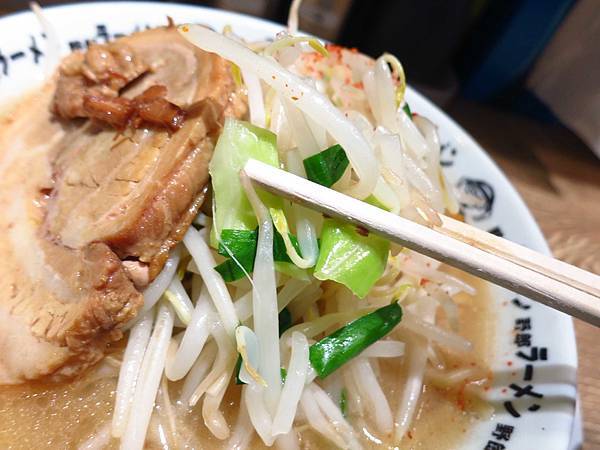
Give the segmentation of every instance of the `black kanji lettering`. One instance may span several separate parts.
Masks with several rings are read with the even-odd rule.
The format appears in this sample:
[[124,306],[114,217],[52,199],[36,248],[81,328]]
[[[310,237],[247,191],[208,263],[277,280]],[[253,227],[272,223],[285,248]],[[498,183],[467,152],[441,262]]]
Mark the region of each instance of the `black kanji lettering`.
[[4,76],[8,76],[9,71],[8,60],[2,53],[0,50],[0,65],[2,73]]
[[110,36],[107,29],[107,26],[103,24],[99,24],[97,25],[96,26],[96,37],[105,41],[103,42],[107,42],[110,40]]
[[531,306],[524,303],[519,299],[518,298],[514,298],[512,301],[512,304],[521,309],[526,310],[530,309],[531,307]]
[[533,365],[529,364],[528,363],[525,367],[524,377],[523,380],[526,381],[531,381],[533,377]]
[[15,60],[21,59],[25,57],[26,56],[25,52],[21,51],[17,51],[19,52],[12,53],[10,56],[10,59],[14,61]]
[[43,54],[39,48],[37,47],[37,43],[34,36],[30,36],[31,40],[31,44],[29,47],[29,49],[33,57],[34,64],[38,64],[40,59],[43,55]]
[[517,333],[515,336],[514,343],[519,347],[530,347],[531,345],[531,334],[527,333]]
[[537,347],[531,347],[530,353],[527,354],[520,350],[515,355],[520,358],[528,361],[533,362],[540,360],[546,361],[548,357],[548,352],[546,347],[539,348]]
[[510,401],[505,401],[503,404],[507,412],[512,416],[516,418],[522,417],[521,416]]
[[70,40],[69,45],[71,51],[82,50],[84,46],[84,44],[80,41],[71,41]]
[[537,404],[532,404],[528,409],[528,411],[533,412],[538,411],[541,407],[541,406]]
[[517,318],[515,321],[515,327],[514,327],[516,331],[527,331],[532,329],[531,322],[531,318]]
[[492,434],[497,440],[502,441],[509,441],[512,434],[514,430],[514,426],[498,423],[496,427],[495,431],[492,432]]
[[533,391],[534,388],[533,385],[527,385],[524,387],[522,387],[514,383],[513,383],[509,385],[510,388],[515,391],[514,396],[518,398],[521,397],[526,396],[524,395],[531,396],[537,398],[542,398],[543,394]]
[[504,235],[504,234],[500,227],[497,226],[489,230],[488,231],[488,232],[495,235],[499,237],[503,237]]
[[489,440],[484,449],[485,450],[504,450],[506,447],[502,444],[498,442],[493,441]]

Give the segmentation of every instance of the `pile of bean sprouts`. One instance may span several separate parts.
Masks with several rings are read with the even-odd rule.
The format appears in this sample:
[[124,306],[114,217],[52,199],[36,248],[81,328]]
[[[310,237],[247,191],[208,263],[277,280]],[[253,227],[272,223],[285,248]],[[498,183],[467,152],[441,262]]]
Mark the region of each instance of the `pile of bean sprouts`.
[[[260,225],[254,271],[244,279],[226,284],[214,267],[222,259],[208,243],[213,218],[200,214],[168,260],[162,272],[144,292],[145,305],[130,330],[126,349],[121,363],[112,425],[86,444],[90,449],[111,437],[120,438],[123,450],[142,449],[155,416],[164,417],[174,437],[190,431],[178,430],[178,414],[199,414],[210,433],[227,448],[246,449],[257,436],[264,445],[287,449],[299,449],[299,434],[308,429],[338,448],[360,449],[370,440],[399,443],[411,426],[428,369],[452,382],[464,380],[470,374],[447,371],[437,351],[468,352],[473,345],[458,334],[458,308],[453,299],[459,292],[476,293],[470,285],[444,271],[438,261],[392,245],[386,270],[364,300],[356,298],[345,286],[313,278],[301,280],[276,272],[272,253],[274,229],[268,210],[242,173],[242,184]],[[332,188],[362,199],[372,195],[397,214],[428,225],[439,222],[438,213],[458,210],[440,169],[440,146],[435,126],[423,116],[406,114],[404,97],[405,75],[397,59],[387,54],[373,60],[353,51],[331,46],[327,50],[310,38],[295,36],[293,26],[269,43],[248,44],[228,31],[221,34],[193,24],[180,27],[181,34],[198,47],[226,58],[240,74],[248,97],[250,122],[275,132],[281,160],[289,171],[305,177],[302,160],[333,144],[342,144],[351,163],[348,171]],[[317,338],[397,298],[405,314],[397,328],[324,380],[319,380],[309,362],[309,347]],[[293,204],[294,230],[303,256],[289,254],[299,267],[313,267],[318,255],[317,237],[323,217],[307,209]],[[407,370],[397,390],[399,397],[391,399],[381,384],[379,360],[399,359]],[[236,419],[228,423],[224,397],[230,388],[242,391]],[[278,313],[286,307],[298,321],[279,337]],[[246,384],[235,386],[237,354],[245,357],[238,377]],[[437,311],[442,309],[446,326],[436,323]],[[340,408],[341,394],[346,398],[348,414]],[[283,380],[280,368],[286,368],[287,376]],[[364,433],[366,422],[373,433]],[[182,277],[190,281],[184,288]]]

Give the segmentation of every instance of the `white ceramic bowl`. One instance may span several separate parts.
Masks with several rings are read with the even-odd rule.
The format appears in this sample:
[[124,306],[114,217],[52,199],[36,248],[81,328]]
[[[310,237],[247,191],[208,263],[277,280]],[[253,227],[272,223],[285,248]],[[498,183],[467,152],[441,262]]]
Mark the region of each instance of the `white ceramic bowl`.
[[[464,440],[464,449],[525,449],[564,450],[568,448],[575,415],[577,355],[572,321],[569,317],[499,288],[493,288],[493,296],[498,310],[495,328],[494,387],[488,392],[496,410],[492,418],[475,426]],[[449,179],[473,199],[463,206],[468,221],[483,229],[500,233],[505,237],[539,251],[548,252],[548,247],[538,227],[524,203],[513,187],[481,147],[459,126],[420,94],[409,88],[406,96],[412,110],[427,117],[439,126],[440,139],[443,144],[442,159]],[[145,2],[96,2],[49,8],[44,13],[58,33],[64,55],[71,49],[85,48],[87,40],[100,41],[150,26],[165,25],[167,14],[178,23],[201,22],[219,30],[230,24],[236,33],[249,40],[262,40],[270,38],[284,27],[277,24],[237,14],[194,6]],[[52,68],[47,65],[45,43],[39,23],[30,12],[11,15],[0,19],[0,104],[35,87]]]

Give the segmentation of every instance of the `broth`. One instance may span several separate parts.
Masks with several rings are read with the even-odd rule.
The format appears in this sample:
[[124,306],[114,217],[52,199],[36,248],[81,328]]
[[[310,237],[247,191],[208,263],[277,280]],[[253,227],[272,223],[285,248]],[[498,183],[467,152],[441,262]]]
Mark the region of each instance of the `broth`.
[[[118,349],[93,371],[70,383],[49,385],[37,383],[24,386],[0,387],[0,449],[27,449],[38,448],[75,449],[96,433],[110,425],[118,372],[118,366],[113,362],[123,349]],[[485,420],[488,408],[474,396],[465,394],[465,383],[449,388],[437,387],[428,382],[424,388],[412,427],[398,447],[404,449],[456,449],[473,424],[480,420]],[[472,297],[462,294],[455,298],[459,307],[460,334],[474,343],[474,350],[467,359],[443,352],[443,358],[449,368],[478,367],[490,382],[491,376],[487,368],[492,358],[495,317],[493,307],[485,282],[466,275],[459,275],[478,289],[478,296]],[[184,413],[176,414],[175,421],[177,432],[173,434],[172,425],[166,417],[168,408],[163,392],[159,392],[154,416],[150,426],[146,448],[218,448],[223,446],[204,426],[200,404],[195,407],[192,414]],[[398,389],[401,385],[401,361],[387,361],[380,364],[382,387],[391,399],[399,397]],[[231,426],[235,425],[239,399],[240,387],[232,383],[223,402],[227,406],[225,416]],[[332,444],[310,430],[298,430],[302,448],[311,449],[331,448]],[[363,441],[366,447],[376,449],[396,447],[388,441],[381,443]],[[169,387],[171,399],[178,399],[180,383]],[[377,436],[368,423],[364,423],[364,435]],[[260,438],[254,437],[251,448],[263,448]],[[112,439],[107,448],[118,448],[118,440]],[[350,423],[360,430],[355,417],[349,417]],[[391,400],[390,404],[393,412],[397,405]]]

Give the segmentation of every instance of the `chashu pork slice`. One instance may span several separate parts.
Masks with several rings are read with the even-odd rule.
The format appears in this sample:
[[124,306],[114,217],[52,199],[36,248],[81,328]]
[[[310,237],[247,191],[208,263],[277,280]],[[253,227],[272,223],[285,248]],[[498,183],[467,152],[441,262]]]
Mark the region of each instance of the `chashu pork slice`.
[[[27,98],[0,121],[0,251],[0,384],[15,384],[39,378],[58,380],[76,375],[100,359],[110,343],[122,338],[122,325],[134,318],[143,301],[141,289],[160,272],[169,251],[179,241],[202,203],[208,178],[207,167],[224,115],[241,116],[245,107],[230,75],[229,64],[218,57],[195,48],[180,37],[173,26],[146,31],[67,57],[55,79]],[[149,91],[165,95],[154,103],[135,103]]]

